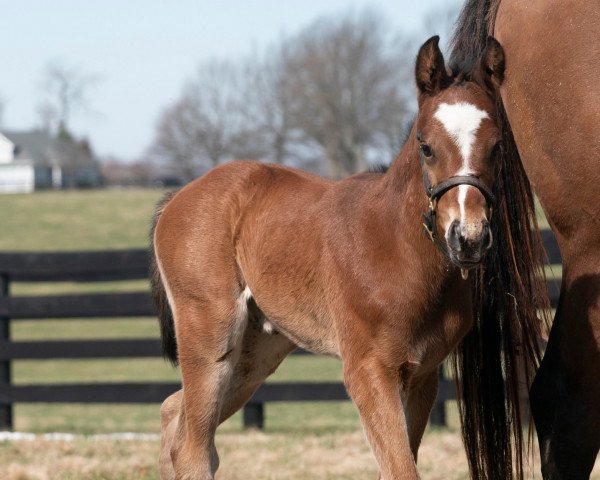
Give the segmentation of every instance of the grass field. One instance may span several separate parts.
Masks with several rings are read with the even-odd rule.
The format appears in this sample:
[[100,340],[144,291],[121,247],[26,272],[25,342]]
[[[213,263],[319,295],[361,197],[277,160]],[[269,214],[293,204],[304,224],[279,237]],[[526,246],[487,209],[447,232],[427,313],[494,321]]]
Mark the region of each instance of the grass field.
[[0,251],[13,250],[25,251],[40,250],[71,250],[137,248],[147,246],[149,220],[154,207],[165,192],[158,190],[125,189],[121,190],[105,190],[44,192],[27,195],[0,195],[0,211],[2,211],[2,229],[3,233],[0,237]]
[[[329,403],[295,403],[266,405],[266,432],[242,432],[239,413],[222,426],[218,439],[223,464],[218,478],[225,480],[246,479],[333,479],[376,478],[375,464],[363,438],[355,409],[350,402]],[[47,192],[30,195],[0,196],[3,229],[0,238],[0,251],[75,250],[146,248],[149,219],[154,205],[164,193],[156,190],[111,190],[113,191]],[[0,442],[0,478],[10,480],[73,479],[156,479],[157,440],[115,441],[82,437],[70,442],[41,440],[17,442]],[[125,431],[159,433],[158,405],[16,405],[16,430],[33,432],[69,432],[86,435]],[[62,382],[176,380],[179,373],[160,359],[123,360],[49,361],[16,361],[13,366],[14,379],[17,384]],[[13,323],[12,337],[21,340],[29,339],[158,337],[156,319],[139,319],[23,321]],[[466,479],[466,464],[458,434],[457,415],[449,403],[450,429],[427,431],[421,451],[419,464],[424,479]],[[341,366],[336,360],[314,357],[296,357],[286,360],[270,381],[302,380],[306,381],[341,380]],[[144,280],[90,284],[59,283],[55,284],[14,284],[11,289],[13,295],[57,294],[69,292],[125,290],[129,291],[146,290],[149,286]],[[592,478],[600,479],[600,473]]]

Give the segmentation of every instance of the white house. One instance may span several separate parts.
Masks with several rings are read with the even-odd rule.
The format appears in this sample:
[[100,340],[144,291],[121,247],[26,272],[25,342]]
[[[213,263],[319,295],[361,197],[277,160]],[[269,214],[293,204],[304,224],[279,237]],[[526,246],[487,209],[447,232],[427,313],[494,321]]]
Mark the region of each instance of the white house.
[[97,162],[86,141],[56,140],[42,130],[34,130],[23,132],[12,132],[4,131],[0,132],[0,193],[29,193],[37,189],[98,187],[101,183],[101,178]]
[[29,193],[38,188],[60,188],[62,184],[60,163],[55,142],[46,132],[35,130],[27,132],[0,132],[0,193]]

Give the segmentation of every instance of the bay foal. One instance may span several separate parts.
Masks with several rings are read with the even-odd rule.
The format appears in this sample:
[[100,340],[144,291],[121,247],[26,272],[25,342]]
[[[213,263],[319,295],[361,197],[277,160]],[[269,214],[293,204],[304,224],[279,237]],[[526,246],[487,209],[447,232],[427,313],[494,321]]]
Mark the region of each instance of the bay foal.
[[[498,173],[497,159],[499,132],[496,124],[495,95],[503,77],[504,61],[502,47],[491,39],[483,56],[469,74],[448,75],[438,44],[436,36],[421,46],[416,63],[419,113],[408,140],[387,173],[366,173],[335,181],[283,166],[241,161],[224,164],[181,189],[157,210],[153,237],[156,265],[154,288],[160,313],[165,355],[181,367],[183,389],[163,402],[161,470],[162,479],[213,479],[219,463],[214,441],[217,426],[239,409],[297,345],[313,352],[336,357],[342,360],[345,385],[357,408],[383,479],[417,479],[417,452],[437,390],[437,367],[470,329],[473,319],[470,282],[463,279],[479,264],[494,240],[490,226],[494,183]],[[430,238],[432,243],[423,234],[423,212]]]

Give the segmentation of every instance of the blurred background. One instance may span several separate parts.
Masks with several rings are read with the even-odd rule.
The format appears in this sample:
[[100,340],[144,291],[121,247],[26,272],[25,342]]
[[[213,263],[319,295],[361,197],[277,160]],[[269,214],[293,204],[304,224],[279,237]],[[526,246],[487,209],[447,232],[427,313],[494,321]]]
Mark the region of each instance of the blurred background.
[[[0,232],[0,255],[10,252],[67,252],[145,249],[148,245],[148,228],[154,205],[167,190],[176,188],[224,161],[243,158],[280,163],[336,178],[367,169],[371,163],[389,163],[399,150],[416,109],[413,69],[418,47],[430,36],[439,33],[445,46],[462,2],[446,0],[315,1],[311,0],[126,0],[81,1],[75,0],[0,2]],[[0,479],[157,479],[159,404],[49,403],[17,403],[12,412],[14,430],[37,435],[0,435]],[[321,479],[376,478],[376,467],[363,435],[354,406],[347,402],[267,403],[263,431],[243,431],[240,413],[222,425],[217,441],[221,456],[220,479]],[[18,386],[118,382],[177,382],[180,374],[159,358],[12,359],[7,354],[0,359],[0,381]],[[0,309],[4,339],[19,342],[103,341],[158,338],[158,325],[153,316],[94,318],[11,319]],[[420,451],[419,467],[424,479],[465,479],[467,472],[454,402],[447,402],[446,427],[429,427]],[[149,284],[146,278],[103,281],[15,281],[4,275],[2,294],[22,304],[66,295],[147,294]],[[340,382],[342,377],[338,361],[314,356],[291,356],[269,382]]]
[[33,189],[114,186],[148,186],[186,182],[218,164],[233,158],[250,158],[292,165],[337,177],[365,169],[369,162],[388,162],[399,149],[405,129],[415,110],[412,70],[417,47],[433,34],[440,34],[446,43],[460,4],[453,0],[347,2],[287,1],[127,1],[79,2],[75,0],[41,1],[28,0],[4,3],[0,29],[5,40],[0,81],[0,130],[4,154],[0,160],[0,191],[29,191]]

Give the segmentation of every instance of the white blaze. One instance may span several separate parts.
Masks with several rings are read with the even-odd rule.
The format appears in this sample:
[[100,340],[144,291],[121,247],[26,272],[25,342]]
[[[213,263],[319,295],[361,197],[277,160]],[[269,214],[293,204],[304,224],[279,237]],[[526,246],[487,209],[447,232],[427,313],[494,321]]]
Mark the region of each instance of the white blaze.
[[475,141],[477,131],[483,119],[490,118],[488,114],[474,105],[466,102],[461,102],[454,104],[442,103],[435,112],[434,117],[441,122],[448,133],[458,147],[463,158],[463,166],[458,175],[469,173],[469,163],[473,145]]
[[[474,105],[466,102],[460,102],[454,104],[442,103],[435,112],[434,117],[441,122],[447,132],[459,149],[462,155],[463,163],[461,168],[456,175],[467,175],[472,173],[470,166],[470,160],[473,146],[475,142],[477,132],[483,119],[489,118],[488,113]],[[463,228],[467,227],[466,222],[465,203],[469,189],[475,188],[468,185],[459,185],[458,199],[460,210],[460,220]]]

